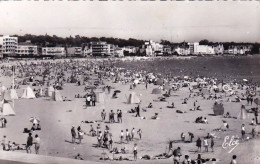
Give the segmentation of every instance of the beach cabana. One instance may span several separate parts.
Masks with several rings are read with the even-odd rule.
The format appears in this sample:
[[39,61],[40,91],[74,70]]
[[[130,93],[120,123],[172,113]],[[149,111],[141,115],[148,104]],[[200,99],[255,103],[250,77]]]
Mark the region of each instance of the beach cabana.
[[63,101],[62,97],[59,91],[58,90],[54,90],[56,91],[52,92],[52,100],[55,101]]
[[9,89],[11,90],[6,90],[4,93],[4,99],[10,101],[11,100],[18,99],[18,97],[17,93],[15,89]]
[[15,115],[15,113],[13,109],[10,104],[9,104],[7,100],[4,100],[0,103],[2,103],[1,114],[2,116]]
[[137,93],[132,92],[129,96],[127,100],[127,104],[136,104],[140,103],[140,99],[139,98],[136,94]]
[[155,88],[152,90],[152,94],[161,94],[161,90],[159,88]]
[[248,118],[248,116],[247,112],[245,108],[245,105],[242,105],[241,108],[240,112],[238,113],[238,117],[236,118],[240,119],[244,119]]
[[50,97],[51,97],[53,92],[55,91],[53,87],[54,86],[49,86],[47,90],[47,96]]
[[224,113],[224,107],[222,103],[216,103],[218,102],[214,103],[213,108],[214,115],[223,115]]
[[31,99],[36,98],[34,93],[32,89],[28,86],[28,87],[24,89],[22,97],[23,98]]
[[104,103],[105,101],[105,92],[96,92],[96,101],[100,103]]

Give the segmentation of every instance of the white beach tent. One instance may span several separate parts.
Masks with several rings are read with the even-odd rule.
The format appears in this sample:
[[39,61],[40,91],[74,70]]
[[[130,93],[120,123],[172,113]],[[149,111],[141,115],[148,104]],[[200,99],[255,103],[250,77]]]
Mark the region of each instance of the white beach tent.
[[248,116],[247,112],[245,108],[245,105],[243,105],[242,104],[241,109],[239,113],[237,118],[240,119],[244,119],[248,118]]
[[1,89],[0,94],[2,95],[6,89],[5,85],[4,87],[3,85],[0,89]]
[[96,101],[100,103],[105,103],[105,92],[96,92]]
[[136,94],[135,92],[132,92],[129,96],[127,100],[127,104],[136,104],[140,103],[140,99],[139,98]]
[[51,97],[53,92],[55,91],[53,87],[54,86],[49,86],[47,90],[47,94],[49,94],[46,96]]
[[21,98],[25,98],[30,99],[36,98],[34,93],[32,89],[28,86],[28,87],[24,89],[23,94]]
[[52,100],[55,101],[63,101],[62,97],[59,91],[58,90],[54,90],[54,92],[52,92]]
[[2,100],[1,103],[1,107],[2,105],[1,110],[1,114],[2,116],[15,115],[15,113],[13,109],[10,104],[9,104],[7,100]]
[[11,89],[9,90],[5,90],[4,93],[4,99],[9,101],[10,100],[18,99],[18,97],[17,93],[15,89]]

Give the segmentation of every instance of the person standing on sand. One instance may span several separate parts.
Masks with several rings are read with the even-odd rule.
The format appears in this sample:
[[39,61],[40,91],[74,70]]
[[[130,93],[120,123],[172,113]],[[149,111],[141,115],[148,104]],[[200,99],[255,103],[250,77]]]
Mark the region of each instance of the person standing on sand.
[[135,162],[137,159],[137,144],[134,144],[134,149],[133,147],[134,151],[133,149],[134,157]]
[[256,124],[258,124],[258,108],[255,108],[254,113]]
[[75,143],[76,135],[75,127],[73,126],[72,125],[71,131],[72,139],[72,143]]
[[211,145],[210,145],[213,153],[214,151],[214,140],[212,135],[211,140]]
[[208,148],[209,144],[208,146],[208,141],[206,137],[204,137],[203,143],[205,148],[205,152],[208,152]]
[[136,113],[137,111],[136,117],[140,117],[140,107],[139,104],[136,108]]
[[126,139],[127,143],[129,143],[130,137],[130,135],[128,129],[126,129]]
[[198,147],[198,152],[201,152],[201,139],[199,137],[196,142],[196,146]]
[[119,114],[119,118],[121,118],[119,120],[121,124],[122,122],[122,110],[120,110]]
[[35,138],[35,153],[38,154],[39,154],[40,143],[40,139],[36,133]]
[[131,131],[131,138],[132,142],[134,138],[134,131],[135,133],[134,129],[135,129],[134,127]]
[[242,139],[245,139],[245,126],[246,125],[242,124],[241,129]]
[[29,135],[27,139],[26,150],[26,152],[31,154],[31,147],[33,143],[33,140],[32,133],[29,133]]
[[120,142],[122,145],[123,142],[124,134],[123,130],[121,130],[120,137]]
[[3,136],[2,143],[1,144],[3,148],[3,151],[7,150],[6,149],[6,136]]
[[232,159],[230,163],[231,164],[237,164],[236,160],[237,156],[235,154],[234,156],[233,154]]
[[105,121],[106,115],[105,109],[103,109],[103,112],[102,110],[101,115],[102,121]]
[[142,130],[140,128],[137,132],[139,136],[140,140],[142,136]]

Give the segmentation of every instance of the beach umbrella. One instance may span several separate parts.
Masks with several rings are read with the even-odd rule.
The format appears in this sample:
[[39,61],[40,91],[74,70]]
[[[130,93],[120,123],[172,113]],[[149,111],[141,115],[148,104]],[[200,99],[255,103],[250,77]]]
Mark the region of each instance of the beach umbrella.
[[254,102],[258,105],[260,104],[260,100],[257,98],[253,100],[255,101]]
[[136,84],[138,84],[140,82],[139,79],[135,79],[134,82]]
[[38,124],[40,122],[39,118],[35,117],[32,117],[28,120],[34,124]]
[[253,96],[256,96],[256,92],[252,91],[249,91],[249,94]]
[[224,91],[227,92],[230,90],[229,86],[228,85],[224,85],[223,88]]

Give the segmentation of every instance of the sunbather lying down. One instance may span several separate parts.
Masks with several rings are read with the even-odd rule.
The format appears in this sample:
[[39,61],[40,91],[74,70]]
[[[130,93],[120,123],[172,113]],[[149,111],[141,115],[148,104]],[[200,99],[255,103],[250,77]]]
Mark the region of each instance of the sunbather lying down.
[[173,155],[169,155],[165,153],[157,155],[154,156],[146,155],[145,155],[141,157],[141,159],[148,160],[162,159],[166,159],[171,157]]
[[186,111],[176,110],[176,113],[188,113]]

